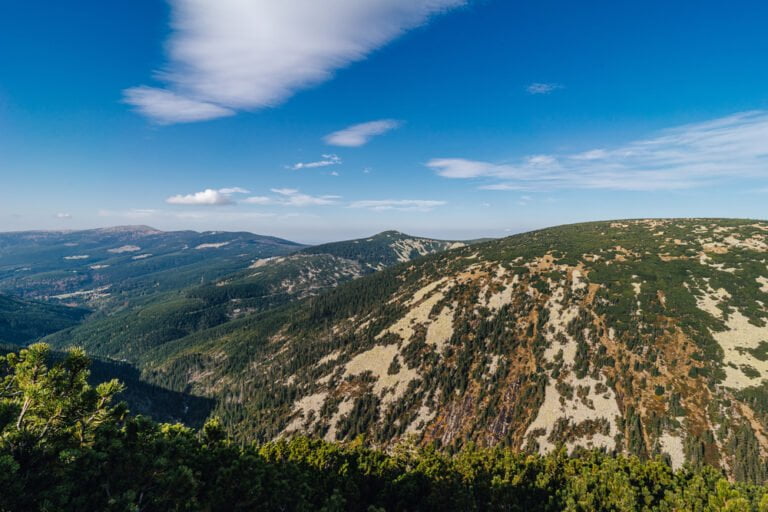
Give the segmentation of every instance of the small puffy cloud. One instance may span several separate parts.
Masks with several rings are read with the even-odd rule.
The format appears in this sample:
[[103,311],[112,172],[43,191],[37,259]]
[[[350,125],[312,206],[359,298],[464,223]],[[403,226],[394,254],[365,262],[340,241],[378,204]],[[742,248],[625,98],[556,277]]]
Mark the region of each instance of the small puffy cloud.
[[342,159],[338,156],[334,154],[323,154],[321,160],[314,161],[310,162],[299,162],[288,167],[289,169],[294,170],[308,169],[325,167],[334,165],[338,165],[342,163]]
[[544,95],[549,94],[555,91],[564,87],[562,85],[554,83],[531,83],[526,87],[526,91],[532,95]]
[[166,199],[166,203],[176,205],[220,206],[233,204],[234,202],[231,197],[234,194],[244,194],[250,191],[240,187],[229,187],[231,188],[213,189],[206,189],[200,192],[184,195],[178,195],[172,196]]
[[207,189],[203,191],[186,195],[178,195],[172,196],[166,199],[167,204],[180,205],[205,205],[209,206],[216,205],[224,205],[233,204],[230,196],[213,189]]
[[68,213],[57,213],[56,216],[56,218],[61,219],[71,219],[72,217],[72,215]]
[[362,208],[377,211],[395,210],[404,211],[430,211],[437,207],[447,204],[446,201],[428,200],[417,200],[409,199],[407,200],[364,200],[352,202],[349,206],[351,208]]
[[383,119],[354,125],[328,135],[324,137],[324,141],[330,145],[346,147],[357,147],[362,146],[369,142],[372,138],[390,131],[400,126],[401,122],[391,119]]

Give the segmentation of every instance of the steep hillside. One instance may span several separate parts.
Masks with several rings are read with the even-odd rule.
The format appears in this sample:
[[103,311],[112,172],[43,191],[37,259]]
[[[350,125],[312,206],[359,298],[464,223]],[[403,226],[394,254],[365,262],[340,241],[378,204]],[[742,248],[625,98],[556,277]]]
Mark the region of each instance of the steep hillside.
[[466,245],[462,242],[437,240],[410,236],[397,231],[386,231],[369,238],[325,244],[303,250],[302,254],[325,254],[340,258],[359,262],[364,268],[378,270],[391,265],[412,260],[419,257]]
[[59,330],[68,328],[77,324],[90,312],[86,309],[61,306],[34,301],[23,300],[0,294],[0,343],[19,344],[25,344],[36,340]]
[[[172,422],[182,422],[188,425],[199,427],[210,413],[214,405],[213,400],[206,398],[189,395],[185,393],[168,390],[142,381],[138,370],[129,364],[95,358],[91,358],[89,381],[93,386],[112,379],[117,379],[125,385],[125,389],[116,396],[117,400],[125,402],[132,413],[150,417],[155,421]],[[0,342],[0,356],[6,355],[10,352],[18,352],[21,347]],[[66,354],[62,352],[53,352],[51,362],[61,361],[65,358]]]
[[676,468],[684,463],[717,465],[739,480],[765,481],[768,442],[768,223],[759,221],[695,219],[587,223],[542,230],[430,256],[346,284],[310,300],[231,322],[147,352],[148,376],[156,382],[219,397],[218,412],[238,437],[266,439],[303,431],[330,439],[349,439],[361,434],[384,446],[406,436],[455,448],[471,440],[482,445],[504,444],[518,449],[547,452],[558,446],[596,448],[648,457],[662,453]]
[[112,310],[141,301],[156,294],[214,280],[247,267],[253,259],[285,254],[301,249],[302,245],[276,238],[244,233],[214,232],[163,232],[144,226],[126,226],[114,228],[62,232],[44,231],[34,232],[0,233],[0,291],[27,298],[53,300],[65,304],[86,305],[95,309]]
[[338,242],[307,248],[293,254],[254,259],[246,269],[229,275],[203,286],[193,286],[176,293],[163,294],[152,301],[117,314],[94,319],[73,330],[62,332],[48,339],[54,346],[63,347],[74,344],[84,346],[90,353],[138,362],[146,359],[148,350],[214,327],[221,329],[233,322],[321,292],[345,282],[371,273],[396,263],[444,250],[464,246],[461,242],[443,241],[414,237],[393,231],[389,231],[364,239]]

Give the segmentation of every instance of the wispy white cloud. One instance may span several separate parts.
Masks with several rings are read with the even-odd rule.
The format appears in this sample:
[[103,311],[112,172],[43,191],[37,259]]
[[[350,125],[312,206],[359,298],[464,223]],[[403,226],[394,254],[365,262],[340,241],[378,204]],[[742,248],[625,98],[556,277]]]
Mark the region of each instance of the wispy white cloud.
[[288,0],[170,0],[172,8],[171,36],[167,44],[169,61],[156,77],[165,84],[160,88],[141,86],[125,90],[125,101],[135,106],[139,112],[160,123],[192,122],[232,115],[236,110],[251,110],[277,105],[298,91],[330,79],[334,71],[365,58],[368,54],[409,30],[424,23],[433,15],[464,4],[466,0]]
[[160,211],[162,210],[152,209],[131,208],[133,209],[119,210],[100,209],[97,213],[99,217],[112,217],[136,220],[139,219],[143,220],[151,218],[164,212]]
[[357,147],[365,145],[374,137],[390,131],[400,126],[402,122],[392,119],[382,119],[353,125],[325,136],[324,141],[330,145],[346,147]]
[[274,188],[270,190],[275,193],[283,196],[287,196],[294,195],[298,193],[299,193],[298,189],[288,188]]
[[124,93],[123,101],[128,104],[133,105],[138,112],[159,124],[170,124],[201,121],[231,116],[235,114],[234,110],[211,103],[192,99],[167,90],[143,86],[127,89]]
[[497,190],[513,190],[559,188],[576,188],[630,190],[658,190],[683,189],[749,178],[768,179],[768,111],[752,111],[732,115],[706,122],[685,125],[662,131],[649,138],[632,142],[612,149],[601,148],[572,154],[527,156],[514,163],[497,163],[457,158],[438,158],[430,160],[426,165],[440,176],[455,179],[474,179],[484,181],[479,188]]
[[335,195],[314,196],[302,193],[295,189],[270,189],[275,193],[283,197],[278,200],[279,204],[286,206],[304,207],[307,206],[320,206],[337,204],[341,196]]
[[268,218],[274,218],[279,216],[272,212],[244,211],[238,211],[234,209],[214,209],[202,210],[198,209],[186,210],[136,209],[115,210],[102,209],[98,211],[98,216],[106,218],[125,219],[129,220],[147,222],[153,222],[157,221],[164,222],[176,220],[242,220]]
[[518,205],[522,206],[526,206],[533,201],[532,197],[528,195],[523,195],[521,196],[520,196],[517,202]]
[[342,159],[338,156],[334,154],[323,154],[321,160],[309,162],[299,162],[288,167],[289,169],[294,170],[308,169],[317,168],[335,165],[338,165],[342,163]]
[[229,187],[231,188],[213,189],[206,189],[202,191],[185,195],[175,195],[167,198],[165,203],[176,205],[181,205],[214,206],[229,205],[234,203],[231,196],[234,194],[245,194],[250,192],[242,187]]
[[300,192],[298,189],[288,188],[274,188],[270,190],[276,195],[274,196],[257,196],[246,198],[240,202],[248,204],[261,205],[274,205],[292,207],[324,206],[338,204],[339,200],[342,196],[334,195],[330,195],[314,196]]
[[246,189],[239,187],[232,187],[230,188],[225,188],[219,189],[220,193],[229,195],[234,194],[246,194],[250,193],[250,191]]
[[527,189],[528,187],[506,183],[493,183],[495,184],[483,185],[478,187],[479,189],[484,190],[502,190],[500,191],[518,190],[516,191]]
[[363,208],[378,211],[394,210],[405,211],[421,211],[423,212],[430,211],[437,207],[447,204],[446,201],[430,200],[361,200],[350,203],[349,208]]
[[56,216],[57,219],[68,220],[72,218],[72,216],[70,213],[66,213],[60,212],[62,213],[57,213]]
[[273,204],[273,198],[266,196],[255,196],[246,198],[241,201],[242,203],[260,205],[264,205]]
[[555,91],[564,87],[560,84],[554,83],[531,83],[526,87],[526,91],[530,94],[535,95],[544,95],[549,94]]

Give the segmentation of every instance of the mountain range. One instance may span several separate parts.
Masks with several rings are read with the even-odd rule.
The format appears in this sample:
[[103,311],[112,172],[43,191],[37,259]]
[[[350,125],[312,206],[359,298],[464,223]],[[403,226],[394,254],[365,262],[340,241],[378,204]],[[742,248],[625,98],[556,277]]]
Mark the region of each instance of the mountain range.
[[83,301],[96,311],[76,326],[67,326],[44,339],[60,349],[76,343],[99,357],[124,360],[140,370],[143,382],[178,393],[207,398],[230,434],[242,440],[268,440],[303,432],[330,440],[350,440],[362,435],[382,448],[408,439],[453,450],[469,444],[508,446],[518,450],[545,453],[564,445],[570,451],[586,449],[664,458],[674,467],[712,465],[738,480],[762,482],[768,478],[768,222],[722,219],[638,219],[561,226],[479,243],[440,242],[388,232],[370,238],[287,251],[284,241],[272,248],[286,253],[242,255],[239,268],[202,279],[193,275],[141,298],[116,303]]

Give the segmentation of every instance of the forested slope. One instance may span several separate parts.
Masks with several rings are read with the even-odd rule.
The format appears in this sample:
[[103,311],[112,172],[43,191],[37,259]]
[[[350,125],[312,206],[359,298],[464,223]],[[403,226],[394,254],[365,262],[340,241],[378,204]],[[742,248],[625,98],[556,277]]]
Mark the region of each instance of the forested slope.
[[673,470],[661,460],[642,461],[636,457],[610,456],[596,452],[583,452],[569,456],[562,450],[545,456],[520,454],[507,448],[481,449],[469,445],[454,455],[405,443],[386,453],[366,447],[362,437],[344,445],[301,437],[264,444],[240,444],[228,439],[216,419],[209,421],[199,432],[179,425],[160,424],[130,415],[123,405],[112,402],[123,386],[115,380],[94,386],[88,384],[88,361],[82,351],[72,351],[63,359],[53,364],[46,346],[38,345],[0,358],[0,510],[33,512],[93,510],[119,512],[218,511],[337,511],[360,512],[397,511],[512,511],[721,512],[768,512],[768,488],[730,482],[715,468]]
[[90,313],[87,309],[68,307],[35,301],[24,300],[2,294],[0,294],[0,343],[23,344],[35,341],[51,333],[77,325]]
[[144,375],[158,383],[218,398],[218,410],[229,432],[239,438],[267,440],[294,433],[305,433],[331,440],[352,439],[362,434],[383,447],[408,437],[454,450],[471,443],[488,446],[502,445],[529,452],[549,453],[563,444],[569,450],[592,448],[646,458],[663,456],[675,467],[713,465],[737,480],[765,482],[768,447],[768,309],[768,224],[756,221],[697,219],[657,219],[580,224],[542,230],[429,256],[350,282],[315,298],[204,331],[149,352]]

